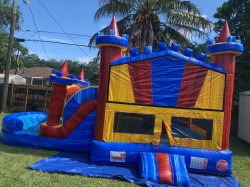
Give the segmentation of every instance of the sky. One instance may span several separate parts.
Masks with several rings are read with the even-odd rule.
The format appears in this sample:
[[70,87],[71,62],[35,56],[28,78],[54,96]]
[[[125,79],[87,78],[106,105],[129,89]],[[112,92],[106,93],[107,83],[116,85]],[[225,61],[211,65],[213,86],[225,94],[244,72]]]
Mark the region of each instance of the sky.
[[[99,7],[98,0],[73,0],[69,1],[63,0],[29,0],[30,4],[27,7],[23,0],[19,0],[18,5],[22,13],[23,21],[20,32],[15,32],[15,37],[37,41],[26,41],[21,44],[29,49],[30,54],[35,53],[41,58],[47,60],[53,58],[57,60],[76,60],[82,63],[84,62],[88,62],[96,56],[98,50],[93,48],[73,46],[74,45],[66,45],[43,42],[44,43],[39,42],[39,36],[41,40],[66,43],[73,43],[83,45],[87,45],[91,36],[106,26],[110,24],[111,18],[105,18],[101,19],[97,22],[94,21],[94,14]],[[213,16],[217,8],[218,7],[228,0],[189,0],[193,3],[198,6],[203,14],[212,22],[216,21]],[[46,31],[37,33],[36,31]],[[61,34],[63,33],[67,33],[71,35]],[[199,42],[205,42],[204,40]]]

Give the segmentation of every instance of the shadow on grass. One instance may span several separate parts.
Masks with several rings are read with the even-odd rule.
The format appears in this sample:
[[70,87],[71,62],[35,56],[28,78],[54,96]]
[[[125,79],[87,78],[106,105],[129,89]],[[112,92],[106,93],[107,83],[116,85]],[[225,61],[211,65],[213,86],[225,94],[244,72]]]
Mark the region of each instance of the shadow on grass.
[[240,139],[235,136],[231,136],[230,139],[230,150],[234,151],[233,152],[233,155],[242,156],[250,156],[250,144]]

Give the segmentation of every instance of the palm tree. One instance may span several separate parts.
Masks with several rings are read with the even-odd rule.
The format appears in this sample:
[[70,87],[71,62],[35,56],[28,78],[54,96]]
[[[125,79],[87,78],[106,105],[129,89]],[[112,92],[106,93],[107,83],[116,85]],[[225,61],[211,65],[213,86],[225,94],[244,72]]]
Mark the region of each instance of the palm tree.
[[[122,18],[117,23],[121,34],[122,33],[128,33],[130,36],[130,48],[135,47],[139,48],[142,53],[144,45],[150,45],[155,46],[160,41],[170,43],[174,41],[180,44],[186,44],[189,42],[189,38],[196,36],[197,37],[202,37],[207,36],[207,33],[211,31],[213,24],[203,16],[198,7],[189,1],[173,0],[99,0],[100,8],[96,11],[94,19],[97,21],[101,18],[115,15]],[[96,34],[91,39],[89,43],[90,47],[94,45]],[[104,31],[109,27],[105,27],[102,31]]]

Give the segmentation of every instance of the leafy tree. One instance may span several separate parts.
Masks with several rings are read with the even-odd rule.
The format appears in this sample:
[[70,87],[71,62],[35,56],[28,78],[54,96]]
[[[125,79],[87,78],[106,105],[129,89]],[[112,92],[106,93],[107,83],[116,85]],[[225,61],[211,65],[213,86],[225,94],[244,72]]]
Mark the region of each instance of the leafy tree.
[[24,66],[28,68],[33,67],[42,67],[45,65],[41,65],[46,61],[40,59],[38,55],[34,54],[30,54],[26,55],[22,57],[21,58],[22,62],[23,61]]
[[83,69],[83,65],[77,61],[67,60],[68,61],[68,65],[69,73],[73,74],[77,76],[82,69]]
[[215,24],[215,30],[219,34],[225,20],[227,19],[231,34],[241,39],[241,41],[244,46],[245,50],[242,56],[237,58],[236,68],[235,85],[233,101],[234,103],[234,109],[237,110],[239,95],[239,93],[243,91],[250,90],[250,86],[249,82],[250,78],[250,0],[240,0],[242,1],[234,0],[228,0],[228,2],[223,3],[222,6],[217,8],[217,12],[213,16],[219,20]]
[[[9,28],[11,21],[12,9],[12,5],[10,1],[11,0],[0,0],[0,31],[2,32],[6,32]],[[21,11],[20,13],[19,7],[17,11],[16,22],[16,28],[17,30],[20,29],[20,26],[22,22],[21,15]]]
[[88,63],[84,63],[83,66],[85,74],[85,77],[91,79],[95,79],[95,78],[99,73],[99,68],[100,64],[99,59],[94,58],[93,60],[92,60]]
[[[202,37],[207,35],[207,31],[210,31],[212,23],[203,16],[198,7],[189,1],[173,0],[139,0],[135,1],[131,0],[99,0],[100,8],[96,11],[95,20],[96,21],[103,17],[111,16],[114,14],[122,18],[121,20],[117,22],[121,33],[128,33],[130,36],[130,47],[138,47],[141,52],[143,51],[143,46],[148,45],[156,46],[157,42],[162,41],[169,43],[174,41],[181,44],[188,44],[188,38],[194,36]],[[89,45],[93,45],[95,40],[96,34],[90,39]]]
[[[4,63],[6,59],[8,43],[8,34],[11,21],[12,9],[12,5],[10,1],[11,0],[0,0],[0,72],[2,72],[4,68]],[[17,11],[16,22],[16,30],[20,29],[20,26],[22,22],[21,13],[19,9],[19,7]],[[16,43],[16,47],[18,44],[20,50],[21,46],[21,45]],[[22,50],[21,50],[21,51],[25,52]],[[24,47],[23,48],[24,50]]]
[[6,58],[7,53],[7,49],[8,41],[7,33],[1,32],[0,33],[0,72],[1,74],[4,68],[3,63]]

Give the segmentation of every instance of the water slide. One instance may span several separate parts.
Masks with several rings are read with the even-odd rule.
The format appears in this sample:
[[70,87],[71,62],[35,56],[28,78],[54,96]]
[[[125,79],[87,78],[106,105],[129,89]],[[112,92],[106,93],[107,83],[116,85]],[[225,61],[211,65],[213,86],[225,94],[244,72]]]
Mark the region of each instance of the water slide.
[[[57,150],[70,151],[85,152],[89,152],[91,148],[91,144],[94,136],[94,130],[96,115],[95,110],[94,110],[96,102],[98,91],[97,87],[89,87],[81,90],[76,93],[68,102],[64,108],[63,119],[63,125],[55,126],[53,127],[59,129],[53,132],[55,134],[49,133],[51,136],[43,136],[39,136],[39,130],[42,125],[40,124],[46,123],[47,119],[47,114],[43,112],[29,112],[15,113],[7,115],[3,120],[2,136],[1,139],[5,144],[20,146],[38,148]],[[57,136],[58,132],[66,129],[69,128],[68,136],[66,138],[65,134],[60,138],[51,138]]]
[[44,136],[52,138],[64,138],[69,136],[92,111],[93,113],[96,109],[97,100],[95,99],[90,99],[79,106],[78,108],[71,116],[63,125],[53,126],[47,126],[46,124],[42,124],[40,127],[39,135],[42,136]]

